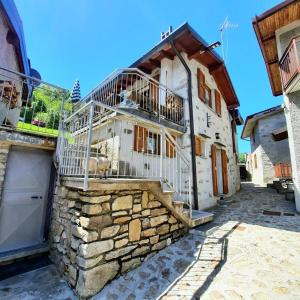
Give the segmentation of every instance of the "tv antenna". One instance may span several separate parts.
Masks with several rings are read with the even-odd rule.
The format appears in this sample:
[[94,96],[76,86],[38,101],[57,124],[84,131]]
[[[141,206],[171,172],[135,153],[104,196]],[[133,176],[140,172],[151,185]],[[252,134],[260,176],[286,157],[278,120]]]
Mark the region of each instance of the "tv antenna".
[[[228,38],[227,38],[225,37],[225,33],[230,29],[233,29],[238,27],[238,24],[234,24],[230,22],[228,17],[227,15],[224,21],[220,26],[221,39],[222,51],[222,55],[224,62],[226,62],[228,54]],[[226,38],[226,49],[225,50],[224,44],[224,40]]]

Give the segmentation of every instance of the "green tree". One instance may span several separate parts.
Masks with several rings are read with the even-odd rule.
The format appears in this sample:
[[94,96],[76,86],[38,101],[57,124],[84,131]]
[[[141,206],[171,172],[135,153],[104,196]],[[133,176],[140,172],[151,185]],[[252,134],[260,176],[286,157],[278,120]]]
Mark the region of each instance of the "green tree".
[[246,163],[246,153],[240,153],[238,159],[240,164],[241,163]]

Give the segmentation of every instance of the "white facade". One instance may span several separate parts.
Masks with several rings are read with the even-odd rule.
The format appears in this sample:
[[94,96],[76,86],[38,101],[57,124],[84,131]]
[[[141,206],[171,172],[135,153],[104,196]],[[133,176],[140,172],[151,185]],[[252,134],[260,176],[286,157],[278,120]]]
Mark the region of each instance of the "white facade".
[[[296,78],[292,81],[296,83],[291,83],[292,86],[295,86],[292,93],[283,91],[285,112],[287,127],[289,138],[289,143],[291,162],[292,166],[293,178],[295,193],[295,198],[296,208],[299,213],[300,209],[300,93],[299,78]],[[278,54],[280,58],[287,46],[291,39],[300,34],[300,21],[295,21],[283,27],[276,31],[276,37]],[[299,47],[298,49],[298,58],[299,56]]]

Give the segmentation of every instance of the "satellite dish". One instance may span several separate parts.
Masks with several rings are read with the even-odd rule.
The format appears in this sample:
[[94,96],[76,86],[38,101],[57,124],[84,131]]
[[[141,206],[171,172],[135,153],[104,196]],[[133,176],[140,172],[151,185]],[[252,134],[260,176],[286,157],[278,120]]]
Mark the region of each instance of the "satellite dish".
[[41,79],[41,76],[39,72],[36,70],[32,68],[30,70],[30,76],[37,79],[37,80],[38,81],[34,81],[32,80],[31,84],[34,86],[32,87],[36,87],[40,85],[40,82],[38,80],[42,80]]

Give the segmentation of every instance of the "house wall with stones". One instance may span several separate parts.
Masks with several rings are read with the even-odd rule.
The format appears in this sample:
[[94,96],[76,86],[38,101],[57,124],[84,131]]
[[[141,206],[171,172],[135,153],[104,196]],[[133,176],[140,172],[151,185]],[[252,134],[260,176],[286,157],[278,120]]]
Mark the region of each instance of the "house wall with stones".
[[[211,152],[211,145],[214,144],[220,149],[225,149],[227,154],[228,170],[228,182],[229,192],[225,197],[230,196],[240,189],[239,168],[237,164],[237,155],[238,151],[236,142],[236,154],[233,150],[233,144],[231,123],[232,119],[225,102],[221,95],[221,103],[222,117],[218,116],[215,110],[215,102],[213,90],[218,90],[217,84],[207,68],[194,59],[188,60],[186,53],[181,53],[192,72],[192,89],[194,120],[195,134],[202,137],[203,146],[204,148],[203,155],[195,158],[191,158],[190,127],[188,109],[188,101],[185,101],[185,120],[187,127],[187,132],[178,138],[178,142],[182,147],[185,155],[191,159],[196,159],[197,167],[198,195],[199,209],[204,209],[215,206],[219,197],[213,195],[212,173]],[[173,90],[183,98],[187,99],[187,78],[185,69],[177,56],[172,60],[165,58],[161,61],[161,70],[157,69],[152,72],[152,76],[160,72],[160,82]],[[206,83],[212,91],[212,109],[198,98],[197,71],[198,67],[205,75]],[[237,140],[236,132],[234,132],[234,139]],[[218,140],[215,133],[219,134],[220,138]],[[208,126],[208,116],[209,116],[210,123]]]
[[[271,133],[275,130],[286,126],[286,119],[283,111],[280,111],[274,114],[269,115],[258,120],[253,134],[250,139],[251,140],[252,168],[251,167],[252,175],[252,181],[256,184],[264,186],[269,183],[276,179],[274,169],[274,165],[280,163],[291,163],[289,145],[288,138],[280,141],[275,141]],[[257,166],[255,168],[255,161],[254,156],[256,156]]]
[[300,211],[300,93],[298,90],[297,92],[284,96],[285,110],[285,114],[287,123],[287,127],[289,138],[288,140],[289,144],[290,153],[292,169],[292,173],[295,193],[295,198],[296,208],[299,213]]
[[148,257],[168,245],[186,232],[184,225],[166,208],[145,184],[136,184],[128,182],[121,188],[119,183],[113,184],[102,182],[100,188],[94,188],[86,192],[70,188],[63,185],[58,187],[54,198],[51,230],[50,247],[51,257],[60,271],[67,279],[69,283],[81,297],[88,297],[94,295],[104,287],[106,283],[123,273],[138,266]]

